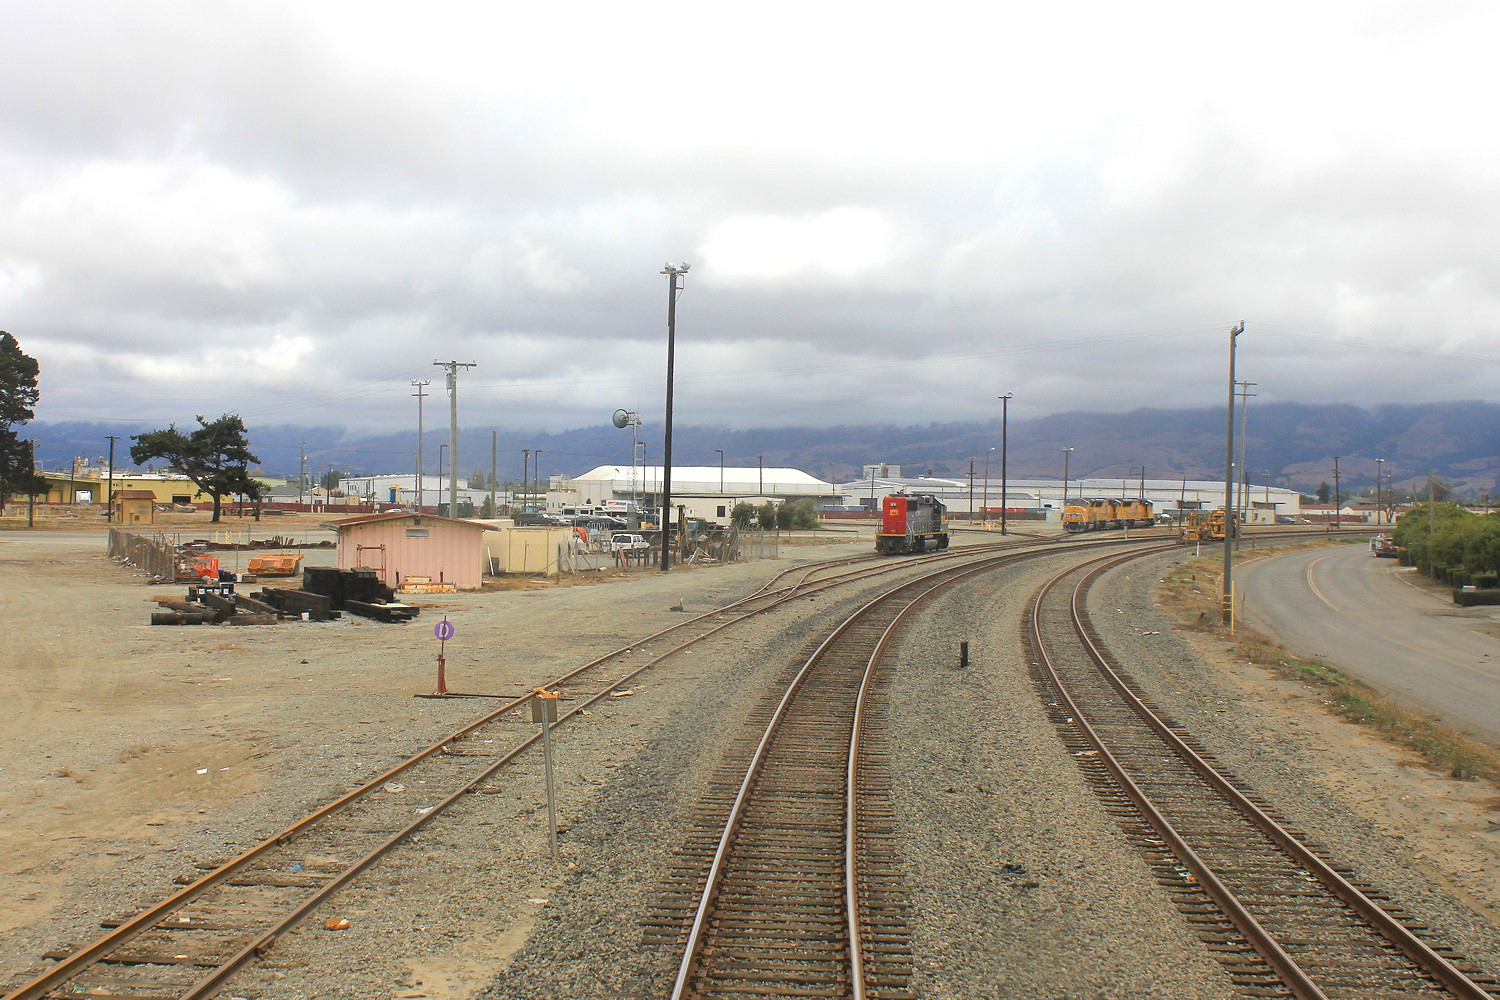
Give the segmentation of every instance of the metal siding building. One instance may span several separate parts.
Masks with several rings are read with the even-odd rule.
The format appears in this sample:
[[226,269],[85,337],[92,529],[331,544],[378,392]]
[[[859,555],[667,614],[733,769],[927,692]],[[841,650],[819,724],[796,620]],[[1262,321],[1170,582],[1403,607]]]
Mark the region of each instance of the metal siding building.
[[373,568],[383,583],[394,588],[410,576],[425,576],[436,582],[452,583],[462,589],[476,589],[482,585],[482,536],[488,526],[477,522],[416,513],[386,513],[347,518],[331,525],[337,533],[337,568],[342,569]]

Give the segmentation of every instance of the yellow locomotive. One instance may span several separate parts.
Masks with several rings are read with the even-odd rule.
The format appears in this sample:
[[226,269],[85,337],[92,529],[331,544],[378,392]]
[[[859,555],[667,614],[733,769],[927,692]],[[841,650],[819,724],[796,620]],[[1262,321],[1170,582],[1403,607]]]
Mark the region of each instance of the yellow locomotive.
[[1151,501],[1143,499],[1088,498],[1064,508],[1062,519],[1064,529],[1069,532],[1119,529],[1129,527],[1149,527],[1155,524],[1154,506]]

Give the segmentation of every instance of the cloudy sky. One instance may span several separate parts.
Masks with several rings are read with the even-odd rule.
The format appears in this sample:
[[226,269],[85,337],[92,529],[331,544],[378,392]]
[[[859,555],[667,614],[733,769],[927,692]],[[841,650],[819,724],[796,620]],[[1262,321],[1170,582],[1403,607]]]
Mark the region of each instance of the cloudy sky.
[[664,402],[667,260],[692,263],[677,313],[677,420],[734,427],[837,422],[983,419],[997,414],[996,394],[1015,392],[1011,416],[1215,403],[1224,397],[1227,329],[1243,318],[1239,372],[1266,401],[1500,400],[1500,131],[1494,127],[1494,52],[1500,9],[1495,3],[1029,4],[436,4],[229,2],[0,3],[0,321],[43,366],[39,418],[190,422],[194,413],[240,412],[248,424],[313,423],[396,429],[416,422],[411,379],[433,379],[427,417],[442,415],[442,360],[477,362],[461,379],[463,424],[555,430],[603,423],[617,406],[659,421]]

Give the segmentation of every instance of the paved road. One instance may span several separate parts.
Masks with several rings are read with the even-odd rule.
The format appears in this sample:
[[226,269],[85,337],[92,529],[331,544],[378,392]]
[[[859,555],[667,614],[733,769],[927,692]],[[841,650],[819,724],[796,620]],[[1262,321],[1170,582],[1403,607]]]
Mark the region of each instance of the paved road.
[[1301,655],[1317,658],[1362,679],[1399,702],[1435,715],[1448,725],[1500,746],[1500,607],[1460,609],[1446,599],[1445,592],[1424,590],[1411,582],[1413,571],[1399,569],[1391,559],[1374,559],[1364,545],[1347,545],[1296,553],[1252,563],[1237,571],[1236,580],[1247,596],[1245,605],[1248,622]]

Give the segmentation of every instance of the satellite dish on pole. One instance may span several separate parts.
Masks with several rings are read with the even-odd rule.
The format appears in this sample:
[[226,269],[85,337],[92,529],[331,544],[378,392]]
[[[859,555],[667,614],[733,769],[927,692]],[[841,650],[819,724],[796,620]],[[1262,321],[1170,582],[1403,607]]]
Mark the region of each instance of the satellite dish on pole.
[[612,416],[612,422],[615,427],[622,429],[630,425],[630,412],[622,408],[615,411]]

